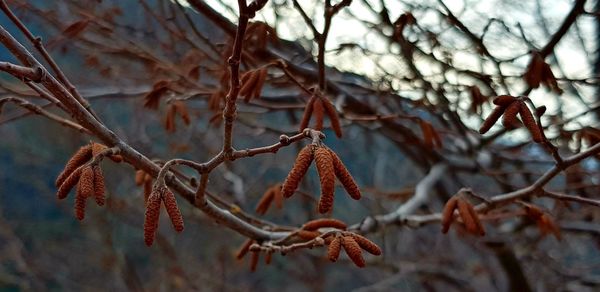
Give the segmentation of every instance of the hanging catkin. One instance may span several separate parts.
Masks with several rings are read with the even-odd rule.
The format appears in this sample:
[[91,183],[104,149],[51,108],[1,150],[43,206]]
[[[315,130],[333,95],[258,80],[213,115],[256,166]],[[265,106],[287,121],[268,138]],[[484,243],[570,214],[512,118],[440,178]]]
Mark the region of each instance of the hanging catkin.
[[479,219],[477,217],[473,217],[471,212],[469,209],[473,207],[466,200],[459,198],[457,205],[459,212],[459,214],[468,232],[472,234],[479,234],[479,229],[477,223],[474,221]]
[[164,204],[165,208],[174,228],[177,232],[181,232],[184,228],[184,224],[182,216],[177,204],[174,194],[167,188],[163,188],[161,191]]
[[60,187],[64,182],[71,174],[74,171],[80,166],[84,164],[87,161],[92,158],[92,149],[91,145],[87,145],[80,148],[70,159],[65,166],[63,170],[59,175],[55,183],[56,187]]
[[342,184],[345,189],[352,199],[359,200],[361,197],[361,193],[359,188],[352,176],[345,166],[341,160],[333,150],[327,148],[331,156],[334,168],[335,174],[338,179]]
[[310,165],[313,160],[313,145],[307,145],[300,151],[295,162],[286,179],[282,187],[282,192],[285,198],[292,196],[297,188],[301,180],[306,173]]
[[315,164],[316,164],[319,176],[321,188],[321,196],[319,200],[318,211],[322,214],[329,212],[332,209],[334,200],[334,190],[335,178],[333,162],[332,158],[327,148],[320,146],[315,149]]
[[341,241],[340,237],[335,237],[331,242],[328,247],[328,259],[332,262],[336,262],[339,257],[340,252],[341,248]]
[[347,225],[343,222],[339,220],[331,218],[319,218],[321,219],[317,219],[306,222],[301,228],[308,231],[312,231],[317,230],[320,228],[335,228],[343,230],[347,229]]
[[458,203],[458,197],[456,196],[452,196],[447,202],[444,207],[442,214],[442,233],[447,233],[453,221],[454,216],[453,215]]
[[361,268],[365,266],[365,262],[363,256],[362,258],[362,253],[361,249],[359,245],[354,239],[352,236],[344,236],[342,239],[342,245],[346,253],[350,259],[354,262],[356,266],[361,267]]
[[519,123],[516,117],[517,113],[519,113],[520,108],[520,104],[517,100],[507,107],[504,113],[502,123],[504,127],[508,129],[512,129],[516,127]]
[[322,98],[318,97],[313,106],[313,115],[315,119],[314,129],[319,131],[323,129],[324,113],[324,108]]
[[71,190],[78,182],[84,167],[79,167],[69,175],[60,186],[57,192],[57,195],[58,199],[62,199],[66,198],[68,194]]
[[299,127],[299,131],[303,131],[304,129],[308,127],[313,111],[314,107],[314,104],[316,100],[316,98],[313,94],[309,100],[306,105],[301,122]]
[[537,143],[543,142],[543,136],[541,131],[537,124],[535,119],[524,101],[520,101],[521,105],[520,107],[519,114],[524,124],[530,133],[533,140]]
[[93,167],[94,179],[94,197],[97,204],[97,205],[102,206],[104,205],[106,200],[105,197],[105,188],[104,177],[102,171],[100,167],[96,165],[96,166]]
[[328,100],[324,99],[322,102],[324,108],[326,113],[330,120],[331,126],[335,133],[338,138],[342,138],[342,130],[338,114],[333,104]]
[[148,199],[146,207],[144,225],[144,241],[147,246],[151,246],[154,240],[155,234],[158,228],[159,219],[160,213],[161,195],[158,190],[153,190]]
[[374,255],[381,255],[382,251],[380,247],[370,240],[369,239],[358,234],[352,233],[351,235],[361,248],[370,253]]

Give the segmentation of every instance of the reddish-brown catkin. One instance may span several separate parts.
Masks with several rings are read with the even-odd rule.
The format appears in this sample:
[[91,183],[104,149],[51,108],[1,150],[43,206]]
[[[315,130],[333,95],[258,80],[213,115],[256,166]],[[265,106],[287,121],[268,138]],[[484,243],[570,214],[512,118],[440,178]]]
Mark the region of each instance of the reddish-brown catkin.
[[270,265],[271,261],[272,261],[272,257],[273,253],[269,251],[270,252],[266,252],[265,257],[265,263],[266,265]]
[[351,235],[361,248],[370,253],[377,256],[382,254],[382,251],[380,247],[376,244],[367,238],[361,235],[353,233],[352,235]]
[[258,78],[259,80],[260,74],[258,70],[254,70],[249,72],[246,74],[250,74],[247,81],[243,84],[239,92],[240,96],[244,96],[245,98],[245,102],[248,102],[252,96],[253,92],[256,89]]
[[151,246],[154,240],[155,234],[158,228],[159,219],[160,213],[161,195],[158,190],[153,190],[151,194],[148,199],[146,207],[144,225],[144,241],[147,246]]
[[309,100],[306,105],[300,125],[299,130],[299,131],[303,131],[304,129],[308,127],[313,111],[314,107],[314,104],[316,100],[316,96],[313,95]]
[[301,230],[297,230],[296,235],[301,238],[305,240],[311,240],[321,235],[321,233],[317,231],[310,231],[299,229]]
[[318,97],[313,106],[313,115],[315,119],[314,129],[319,131],[323,129],[324,112],[324,108],[322,98]]
[[81,176],[78,183],[77,193],[78,197],[81,194],[84,198],[93,197],[94,195],[94,172],[92,167],[91,166],[87,166],[83,168]]
[[91,142],[92,152],[92,156],[96,156],[106,149],[108,148],[108,147],[102,144],[94,142]]
[[259,252],[252,252],[252,255],[250,263],[250,270],[251,272],[255,272],[256,271],[259,259]]
[[458,203],[458,197],[454,196],[447,201],[447,202],[443,210],[442,215],[442,233],[447,233],[453,221],[454,217],[453,215]]
[[292,196],[297,188],[301,180],[306,173],[310,165],[314,158],[312,145],[307,145],[300,151],[295,162],[286,179],[282,187],[282,192],[285,198]]
[[71,190],[78,182],[84,167],[79,167],[69,175],[60,186],[57,192],[57,197],[58,199],[62,199],[66,198],[68,194]]
[[523,100],[518,102],[521,104],[520,108],[519,113],[523,123],[531,134],[533,140],[537,143],[543,142],[543,136],[541,131],[536,121],[531,112]]
[[268,70],[266,67],[262,67],[257,74],[259,75],[257,80],[255,88],[252,93],[252,98],[259,98],[263,87],[267,76]]
[[92,157],[92,149],[90,145],[87,145],[80,148],[70,159],[65,166],[63,170],[59,175],[55,183],[56,187],[60,187],[64,182],[71,174],[73,172],[80,166],[87,161]]
[[520,109],[520,103],[517,101],[509,105],[506,109],[504,113],[502,123],[505,128],[509,129],[513,129],[519,123],[516,117],[516,116]]
[[365,262],[363,257],[362,256],[362,251],[359,245],[352,236],[344,236],[341,242],[344,249],[349,258],[355,263],[355,265],[361,268],[365,266]]
[[104,177],[102,171],[100,167],[96,165],[96,166],[93,167],[94,179],[94,197],[97,204],[97,205],[102,206],[104,205],[106,200],[105,197],[105,186]]
[[247,253],[248,252],[250,247],[254,242],[255,241],[251,239],[247,239],[243,244],[238,250],[236,253],[236,258],[237,260],[241,260]]
[[135,183],[137,186],[141,186],[144,182],[145,177],[146,173],[142,170],[137,170],[135,174]]
[[469,204],[468,206],[469,206],[468,210],[476,226],[477,231],[478,232],[474,233],[480,236],[484,236],[485,234],[486,233],[482,223],[481,222],[478,215],[473,206]]
[[484,121],[479,130],[479,134],[484,134],[490,130],[491,128],[498,120],[502,115],[506,109],[506,107],[504,106],[497,106]]
[[333,160],[327,148],[323,147],[317,147],[315,151],[315,164],[316,164],[320,180],[321,190],[321,196],[319,201],[318,208],[319,213],[323,214],[328,212],[332,209],[334,200],[335,175],[333,163]]
[[457,204],[459,212],[459,213],[468,232],[472,234],[478,235],[479,233],[479,229],[475,220],[479,218],[475,217],[475,219],[469,209],[473,207],[464,199],[459,198]]
[[[99,143],[93,142],[91,142],[92,152],[92,156],[94,157],[100,154],[100,153],[108,148],[107,146]],[[108,157],[113,161],[117,163],[123,162],[122,161],[123,159],[121,155],[109,155]]]
[[177,204],[174,194],[167,188],[161,190],[163,202],[164,202],[165,208],[174,228],[177,232],[181,232],[184,228],[184,224],[182,216]]
[[175,107],[176,111],[180,116],[185,125],[189,125],[191,122],[190,114],[189,113],[186,106],[185,102],[184,102],[180,100],[177,100],[172,102],[174,107]]
[[282,209],[283,207],[283,195],[281,189],[282,187],[280,183],[277,184],[271,187],[272,191],[273,190],[274,195],[274,200],[275,204],[278,209]]
[[340,138],[342,137],[342,130],[338,114],[336,109],[332,103],[330,101],[326,100],[322,100],[322,103],[326,113],[330,119],[331,127],[334,131],[337,137]]
[[272,188],[269,188],[263,195],[257,205],[255,211],[257,214],[264,215],[267,211],[272,203],[274,198],[275,192]]
[[321,219],[317,219],[306,222],[302,227],[302,229],[310,231],[318,230],[320,228],[335,228],[343,230],[347,228],[347,224],[339,220],[331,218],[319,218]]
[[341,238],[339,237],[335,237],[331,242],[328,247],[328,259],[332,262],[336,262],[339,257],[340,252],[341,248]]
[[334,170],[336,176],[352,199],[358,200],[361,198],[361,194],[360,190],[352,176],[345,166],[341,160],[334,151],[328,148],[331,157],[333,162]]
[[77,193],[75,199],[74,206],[74,210],[75,216],[78,220],[82,221],[85,217],[86,199],[86,198],[78,192]]
[[514,100],[515,102],[515,97],[508,95],[501,95],[494,98],[493,102],[494,104],[499,106],[506,107],[510,105]]

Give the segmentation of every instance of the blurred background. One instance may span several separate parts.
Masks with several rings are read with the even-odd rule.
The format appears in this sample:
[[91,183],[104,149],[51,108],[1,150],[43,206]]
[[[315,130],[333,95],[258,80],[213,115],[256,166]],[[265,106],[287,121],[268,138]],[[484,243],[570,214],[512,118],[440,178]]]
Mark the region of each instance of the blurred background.
[[[353,202],[338,186],[333,216],[352,225],[370,216],[392,212],[414,194],[414,188],[433,167],[442,162],[451,166],[417,214],[439,213],[448,198],[465,186],[486,197],[527,187],[555,163],[543,147],[532,143],[524,128],[508,131],[494,126],[491,135],[479,136],[478,127],[493,108],[491,97],[502,94],[529,95],[536,106],[546,105],[546,134],[566,158],[600,141],[598,126],[598,1],[444,1],[356,0],[334,18],[326,48],[328,95],[342,117],[344,137],[339,139],[327,128],[325,143],[340,156],[362,189],[364,199]],[[143,243],[143,188],[135,185],[133,166],[105,161],[101,164],[107,183],[108,204],[101,208],[89,202],[86,218],[81,222],[73,217],[73,193],[64,201],[56,200],[54,181],[71,155],[93,138],[7,103],[0,112],[0,291],[34,290],[241,291],[597,291],[600,281],[600,213],[597,207],[532,198],[532,202],[548,211],[562,230],[562,240],[540,233],[535,223],[521,216],[486,221],[487,236],[476,239],[457,229],[444,236],[437,223],[420,227],[386,226],[368,236],[385,250],[381,257],[367,256],[367,268],[359,269],[345,258],[330,264],[324,247],[275,256],[270,266],[260,262],[257,272],[250,273],[248,259],[237,261],[233,255],[246,238],[217,224],[184,200],[178,200],[187,228],[177,235],[163,214],[156,243],[148,248]],[[165,161],[177,157],[204,162],[220,151],[222,135],[221,111],[229,77],[225,73],[237,11],[237,1],[103,0],[10,1],[5,1],[36,36],[40,36],[53,57],[109,128],[137,150],[153,159]],[[245,41],[242,69],[243,73],[282,58],[293,73],[308,88],[316,83],[316,46],[311,32],[292,0],[274,0],[258,13]],[[239,103],[234,143],[237,150],[277,143],[280,134],[295,134],[308,97],[276,67],[272,65],[259,99]],[[265,189],[284,180],[302,143],[283,148],[276,154],[261,155],[223,164],[212,174],[208,190],[251,215]],[[297,226],[317,216],[315,209],[319,186],[316,170],[310,169],[300,188],[300,194],[285,201],[283,209],[271,208],[263,218],[287,226]],[[598,158],[592,158],[556,177],[547,188],[561,192],[599,199]],[[559,88],[533,86],[524,80],[533,51],[544,51]],[[0,75],[0,95],[24,97],[50,111],[60,112],[5,72]],[[170,105],[183,101],[192,118],[188,126],[177,116],[174,129],[164,127]],[[302,1],[300,5],[319,31],[323,25],[323,1]],[[423,121],[433,126],[443,142],[441,146],[429,145],[422,131]],[[32,47],[5,14],[0,17],[0,24],[33,51]],[[0,48],[0,61],[16,61],[5,48]],[[573,11],[575,17],[561,36],[557,33]],[[548,48],[554,36],[560,36],[558,43]]]

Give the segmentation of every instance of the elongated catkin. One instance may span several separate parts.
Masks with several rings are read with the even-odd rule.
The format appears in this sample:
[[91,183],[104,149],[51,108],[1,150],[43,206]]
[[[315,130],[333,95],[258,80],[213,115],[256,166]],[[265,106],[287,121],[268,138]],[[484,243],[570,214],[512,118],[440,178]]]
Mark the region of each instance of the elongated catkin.
[[285,198],[292,196],[297,188],[300,182],[306,173],[312,162],[314,157],[313,154],[313,145],[307,145],[300,151],[295,162],[286,179],[282,187],[282,192]]
[[334,198],[335,176],[334,168],[333,164],[333,160],[327,148],[323,147],[317,147],[315,150],[315,164],[316,164],[319,176],[321,188],[321,196],[319,200],[318,209],[319,213],[323,214],[329,212],[333,207]]

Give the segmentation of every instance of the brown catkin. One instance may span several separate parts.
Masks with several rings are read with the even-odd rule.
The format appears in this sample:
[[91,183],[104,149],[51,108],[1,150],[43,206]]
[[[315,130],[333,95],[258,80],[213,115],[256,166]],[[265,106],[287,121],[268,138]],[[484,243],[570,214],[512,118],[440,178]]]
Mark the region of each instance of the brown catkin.
[[102,206],[104,205],[106,200],[105,197],[105,186],[104,177],[101,169],[98,165],[93,167],[94,177],[94,197],[97,204],[97,205]]
[[251,74],[248,78],[248,79],[242,86],[239,92],[240,97],[241,96],[245,96],[245,102],[249,101],[250,98],[253,90],[255,89],[257,80],[258,80],[259,76],[258,71],[254,70],[247,73],[245,74]]
[[94,142],[91,142],[92,152],[92,156],[96,156],[106,149],[108,148],[108,147],[102,144]]
[[537,143],[541,143],[543,140],[543,136],[541,131],[533,115],[523,100],[518,102],[521,104],[520,108],[519,113],[523,123],[531,134],[533,140]]
[[147,246],[151,246],[154,240],[155,234],[158,228],[160,212],[161,196],[158,190],[153,190],[151,194],[148,199],[146,207],[144,225],[144,241]]
[[468,232],[472,234],[479,234],[479,229],[476,222],[475,221],[469,208],[473,208],[472,207],[465,199],[459,198],[457,204],[459,212],[459,213]]
[[257,99],[255,98],[259,98],[264,84],[267,76],[268,70],[266,67],[264,67],[260,69],[258,73],[258,79],[257,79],[255,88],[252,93],[252,98]]
[[74,210],[75,216],[77,219],[81,221],[85,218],[86,198],[79,192],[77,192],[77,194],[75,198],[74,206]]
[[506,107],[502,106],[497,106],[484,121],[479,130],[479,134],[484,134],[490,130],[491,128],[498,120],[502,115],[506,109]]
[[310,231],[304,230],[300,229],[302,230],[297,230],[296,235],[301,238],[307,240],[311,240],[321,235],[321,233],[317,231]]
[[348,256],[355,264],[357,266],[361,268],[365,266],[365,262],[363,257],[362,256],[362,251],[359,245],[352,236],[344,236],[342,239],[342,245],[345,251]]
[[313,149],[312,145],[307,145],[300,151],[293,166],[284,182],[282,187],[282,191],[283,195],[287,198],[293,195],[299,184],[302,179],[306,173],[310,165],[314,158],[313,153]]
[[353,233],[352,235],[351,235],[361,248],[370,253],[377,256],[382,254],[382,251],[380,247],[373,242],[367,238],[361,235]]
[[309,221],[302,226],[302,229],[310,231],[318,230],[320,228],[324,228],[328,227],[331,228],[335,228],[345,230],[348,226],[343,222],[339,220],[331,218],[319,218],[321,219],[317,219]]
[[340,252],[341,248],[341,241],[340,237],[335,237],[331,242],[328,247],[328,259],[332,262],[336,262],[339,257]]
[[264,215],[267,211],[272,203],[274,199],[275,191],[271,188],[269,188],[263,195],[257,205],[255,211],[257,214]]
[[249,239],[248,238],[238,250],[236,253],[236,258],[237,260],[241,260],[247,253],[248,252],[250,247],[254,241],[255,240]]
[[447,201],[447,202],[444,207],[442,214],[442,233],[447,233],[453,221],[454,216],[453,215],[458,203],[458,197],[454,196]]
[[473,207],[473,206],[469,204],[469,206],[468,210],[476,226],[477,230],[476,234],[480,236],[484,236],[485,234],[485,230],[477,213]]
[[313,115],[315,119],[314,129],[319,131],[323,129],[324,111],[323,102],[321,98],[317,98],[313,106]]
[[331,127],[334,131],[337,137],[340,138],[342,137],[342,130],[338,114],[336,109],[332,103],[328,100],[322,100],[322,103],[326,113],[330,119]]
[[57,197],[58,199],[62,199],[66,198],[68,194],[71,190],[78,182],[84,167],[79,167],[68,176],[60,186],[57,192]]
[[281,184],[279,183],[271,187],[272,191],[273,189],[274,196],[273,194],[275,204],[278,209],[282,209],[283,207],[283,195],[281,189]]
[[328,148],[331,157],[333,162],[334,170],[336,176],[352,199],[359,200],[361,197],[361,193],[359,188],[354,179],[341,160],[337,154],[332,150]]
[[512,102],[506,109],[503,116],[502,123],[505,128],[509,129],[513,129],[518,123],[516,116],[520,109],[520,103],[518,102]]
[[80,148],[70,159],[66,164],[64,169],[59,175],[55,183],[56,187],[60,187],[64,182],[71,174],[73,172],[80,166],[87,161],[92,158],[92,148],[89,144]]
[[316,96],[312,96],[307,103],[304,111],[302,119],[300,124],[299,131],[303,131],[306,127],[307,128],[311,118],[313,111],[314,105],[316,98]]
[[328,212],[332,209],[334,200],[335,175],[333,163],[333,160],[327,148],[323,147],[317,147],[315,151],[315,164],[316,164],[319,176],[321,188],[321,196],[319,200],[318,209],[319,213],[323,214]]
[[273,253],[271,252],[267,252],[265,255],[265,263],[266,265],[270,265],[271,261],[272,261],[272,257]]
[[172,102],[174,107],[175,107],[176,111],[182,119],[185,125],[189,125],[191,122],[191,120],[189,112],[188,112],[186,104],[182,101],[181,100],[177,100]]
[[141,186],[144,182],[145,177],[146,173],[142,170],[137,170],[135,174],[135,183],[137,186]]
[[177,204],[174,194],[167,188],[164,188],[161,190],[162,198],[165,208],[174,228],[178,232],[184,231],[184,224],[182,216]]
[[78,183],[77,193],[78,197],[81,194],[84,198],[93,197],[94,195],[94,172],[92,167],[91,166],[87,166],[83,168],[81,176]]
[[252,256],[250,262],[250,270],[251,272],[255,272],[256,271],[259,259],[259,252],[252,252]]
[[506,107],[510,105],[515,99],[515,97],[508,95],[501,95],[494,98],[493,102],[494,104],[499,106]]

